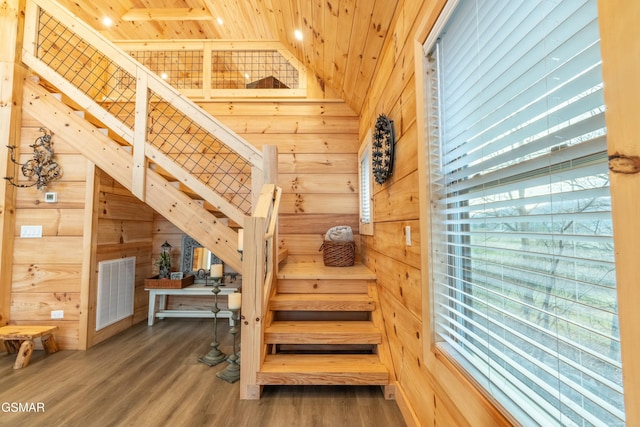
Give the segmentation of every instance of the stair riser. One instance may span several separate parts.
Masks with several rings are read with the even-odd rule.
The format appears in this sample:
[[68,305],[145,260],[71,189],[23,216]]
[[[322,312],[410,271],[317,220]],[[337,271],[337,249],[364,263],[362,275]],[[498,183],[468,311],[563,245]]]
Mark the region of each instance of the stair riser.
[[272,301],[270,305],[270,309],[276,311],[372,311],[376,308],[373,303],[356,303],[329,301],[302,302],[290,301],[284,302]]
[[277,347],[277,353],[304,354],[375,354],[377,346],[369,344],[341,345],[334,345],[318,344],[314,345],[310,344],[280,344]]
[[371,312],[344,312],[312,311],[275,311],[273,320],[280,321],[335,321],[339,322],[352,321],[367,321],[371,319]]
[[335,335],[319,333],[290,334],[278,333],[266,333],[264,339],[266,344],[328,344],[332,345],[339,344],[379,344],[381,341],[379,334],[362,334],[350,336],[351,335]]
[[294,293],[321,294],[326,293],[337,294],[342,293],[349,294],[367,293],[369,280],[359,279],[343,279],[339,280],[329,279],[278,279],[278,293]]

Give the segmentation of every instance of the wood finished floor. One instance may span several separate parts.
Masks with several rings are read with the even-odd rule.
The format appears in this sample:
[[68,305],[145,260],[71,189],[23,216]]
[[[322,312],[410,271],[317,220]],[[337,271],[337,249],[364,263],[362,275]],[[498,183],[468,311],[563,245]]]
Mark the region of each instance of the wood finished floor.
[[[12,369],[15,355],[0,354],[0,426],[40,426],[61,427],[65,426],[92,427],[120,426],[153,427],[157,426],[320,427],[401,427],[405,425],[395,401],[385,401],[380,387],[288,386],[266,386],[260,401],[239,401],[239,383],[230,384],[216,377],[215,373],[225,368],[226,362],[211,368],[198,362],[198,358],[208,351],[212,336],[212,321],[205,319],[166,319],[149,328],[144,322],[86,351],[62,351],[48,356],[41,350],[35,351],[29,367],[16,371]],[[11,402],[44,404],[44,412],[16,413],[7,410]],[[222,351],[230,351],[231,343],[226,320],[218,323]]]

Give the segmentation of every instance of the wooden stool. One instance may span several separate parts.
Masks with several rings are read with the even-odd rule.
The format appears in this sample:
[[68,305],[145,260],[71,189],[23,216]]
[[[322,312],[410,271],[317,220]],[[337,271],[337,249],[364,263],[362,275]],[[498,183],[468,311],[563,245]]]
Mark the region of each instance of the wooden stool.
[[34,338],[40,337],[44,349],[46,353],[53,353],[58,351],[58,346],[52,333],[59,328],[56,326],[5,326],[0,328],[0,339],[3,339],[8,354],[18,353],[13,369],[20,369],[28,366],[34,347]]

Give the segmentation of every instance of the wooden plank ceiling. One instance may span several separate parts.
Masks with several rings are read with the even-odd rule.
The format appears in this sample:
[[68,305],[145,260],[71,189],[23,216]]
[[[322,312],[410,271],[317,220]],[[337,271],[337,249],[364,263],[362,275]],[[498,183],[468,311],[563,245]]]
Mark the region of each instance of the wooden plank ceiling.
[[[402,7],[403,0],[96,0],[89,1],[57,0],[111,40],[227,39],[234,40],[279,40],[316,75],[320,83],[328,92],[345,100],[355,112],[360,113],[384,44],[390,35],[388,31]],[[300,30],[304,36],[302,42],[294,38],[294,30]],[[103,17],[109,17],[114,23],[109,29],[103,23]]]

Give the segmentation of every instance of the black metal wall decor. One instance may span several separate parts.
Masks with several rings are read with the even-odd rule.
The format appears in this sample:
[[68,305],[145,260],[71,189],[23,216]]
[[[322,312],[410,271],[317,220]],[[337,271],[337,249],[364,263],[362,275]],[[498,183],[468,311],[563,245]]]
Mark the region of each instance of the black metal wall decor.
[[62,175],[62,168],[55,160],[51,140],[51,134],[49,130],[45,128],[39,128],[43,135],[37,137],[32,145],[28,146],[34,149],[32,158],[23,164],[19,163],[14,156],[15,146],[7,146],[11,153],[10,158],[13,163],[20,166],[23,175],[31,180],[35,180],[27,184],[19,184],[15,182],[13,177],[3,177],[12,185],[18,187],[31,187],[35,185],[38,189],[45,189],[50,182],[60,178]]
[[393,173],[394,158],[395,136],[393,121],[383,114],[380,114],[376,120],[373,138],[372,149],[372,169],[375,181],[379,184],[383,184]]

